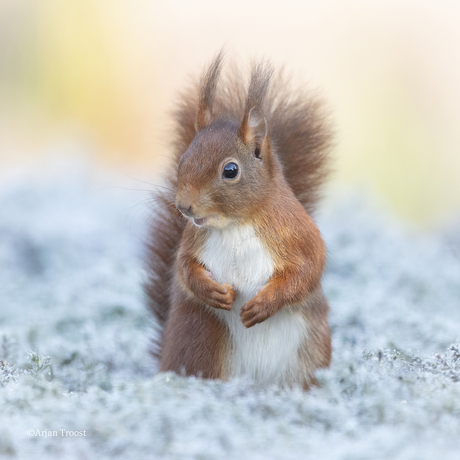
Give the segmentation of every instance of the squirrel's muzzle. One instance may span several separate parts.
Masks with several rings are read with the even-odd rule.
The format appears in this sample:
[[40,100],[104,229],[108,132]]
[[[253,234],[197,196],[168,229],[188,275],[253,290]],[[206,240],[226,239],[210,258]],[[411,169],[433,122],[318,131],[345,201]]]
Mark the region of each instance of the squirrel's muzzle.
[[184,186],[179,186],[176,196],[175,204],[177,209],[186,217],[194,217],[194,214],[197,210],[197,203],[199,203],[200,196],[196,189],[188,184]]

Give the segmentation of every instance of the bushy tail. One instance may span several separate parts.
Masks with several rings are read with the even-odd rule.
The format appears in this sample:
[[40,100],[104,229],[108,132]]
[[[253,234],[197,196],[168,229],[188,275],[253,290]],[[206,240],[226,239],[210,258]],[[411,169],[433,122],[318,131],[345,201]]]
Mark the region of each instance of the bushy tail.
[[167,190],[162,190],[154,195],[154,213],[153,222],[148,237],[146,260],[147,264],[147,279],[144,285],[144,290],[147,296],[149,309],[153,313],[157,326],[156,335],[152,337],[151,352],[156,358],[160,359],[161,355],[162,331],[168,316],[170,289],[172,285],[174,256],[180,241],[185,224],[185,220],[174,206],[174,192]]
[[321,99],[300,88],[295,89],[287,77],[280,73],[274,79],[265,103],[268,123],[272,142],[283,167],[284,175],[296,197],[310,215],[314,213],[321,197],[321,189],[330,171],[330,154],[332,146],[333,130],[328,114]]
[[173,157],[173,167],[162,188],[154,193],[155,209],[154,221],[149,237],[147,260],[148,278],[145,288],[151,310],[159,326],[158,334],[153,343],[152,353],[159,358],[161,354],[161,332],[169,314],[170,290],[172,285],[174,257],[186,222],[174,205],[177,182],[176,173],[178,161],[194,138],[197,130],[223,116],[241,122],[250,105],[254,104],[267,121],[272,143],[283,166],[284,174],[296,197],[310,214],[314,211],[319,199],[320,189],[328,173],[328,160],[331,143],[331,128],[320,100],[293,86],[283,72],[274,73],[268,62],[254,65],[248,74],[243,74],[234,66],[225,77],[220,78],[223,56],[222,51],[216,57],[198,82],[194,83],[181,94],[173,114],[175,124],[172,143]]

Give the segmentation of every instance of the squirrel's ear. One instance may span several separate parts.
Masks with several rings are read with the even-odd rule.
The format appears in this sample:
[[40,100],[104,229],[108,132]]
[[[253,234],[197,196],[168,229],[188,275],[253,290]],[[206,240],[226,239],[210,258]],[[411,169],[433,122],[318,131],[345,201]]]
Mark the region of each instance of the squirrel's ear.
[[262,118],[254,106],[248,111],[247,109],[245,112],[244,117],[240,125],[238,133],[242,141],[246,144],[254,140],[255,136],[255,132],[263,122]]
[[195,127],[197,132],[207,126],[211,122],[212,114],[212,108],[216,91],[218,80],[221,72],[221,68],[224,54],[222,49],[215,58],[207,70],[203,75],[200,81],[199,94]]
[[239,135],[243,142],[246,144],[254,140],[254,138],[260,138],[265,139],[268,134],[267,124],[263,114],[265,110],[265,100],[269,89],[269,85],[273,72],[272,68],[268,62],[262,62],[252,68],[251,76],[243,119],[239,128]]
[[268,125],[266,118],[261,116],[253,106],[245,116],[239,128],[239,136],[245,144],[255,142],[255,156],[259,158],[263,152],[270,148],[271,145],[269,136]]

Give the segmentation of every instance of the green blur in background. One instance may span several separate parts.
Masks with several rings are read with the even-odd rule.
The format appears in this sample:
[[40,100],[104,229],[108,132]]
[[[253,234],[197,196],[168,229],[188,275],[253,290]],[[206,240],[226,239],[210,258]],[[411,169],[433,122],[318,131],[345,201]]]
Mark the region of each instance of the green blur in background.
[[142,171],[153,177],[168,153],[167,142],[168,113],[177,91],[183,88],[191,74],[197,74],[221,46],[225,45],[230,58],[245,61],[255,56],[267,56],[276,64],[284,64],[300,80],[319,90],[328,103],[337,127],[335,173],[331,182],[369,190],[379,199],[390,204],[396,215],[427,228],[435,227],[458,215],[460,207],[460,27],[460,6],[452,2],[380,1],[232,1],[65,0],[4,0],[0,5],[0,170],[7,171],[12,165],[45,161],[49,146],[62,142],[91,147],[95,162],[111,167]]

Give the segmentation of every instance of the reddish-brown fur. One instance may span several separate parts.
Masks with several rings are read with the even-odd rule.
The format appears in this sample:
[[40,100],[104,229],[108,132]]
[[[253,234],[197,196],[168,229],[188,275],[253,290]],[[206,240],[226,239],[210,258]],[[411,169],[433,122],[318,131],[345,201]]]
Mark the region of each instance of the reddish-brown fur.
[[[314,369],[329,365],[331,351],[329,327],[327,320],[328,306],[321,290],[320,281],[325,262],[325,247],[319,231],[310,216],[318,200],[319,189],[326,176],[331,133],[319,101],[298,91],[292,92],[286,79],[279,74],[272,78],[272,69],[266,65],[254,65],[248,91],[246,80],[236,73],[218,84],[222,59],[220,53],[205,73],[200,82],[180,98],[175,114],[174,165],[167,179],[167,188],[156,192],[156,214],[150,240],[148,259],[149,277],[146,287],[150,308],[160,326],[159,336],[152,350],[161,361],[161,369],[213,378],[225,378],[225,355],[231,352],[227,328],[213,313],[212,308],[230,310],[237,294],[228,284],[218,284],[199,260],[209,231],[207,227],[197,227],[178,213],[174,203],[192,218],[206,217],[216,227],[227,225],[229,221],[242,225],[249,222],[274,262],[275,272],[265,287],[241,308],[241,320],[247,328],[267,319],[286,306],[300,309],[310,325],[308,340],[298,352],[305,363],[305,388],[314,380]],[[245,177],[238,178],[231,184],[221,184],[216,178],[216,173],[229,158],[236,158],[245,172]]]
[[324,244],[317,227],[298,202],[293,195],[291,190],[281,182],[277,187],[278,193],[273,195],[271,200],[266,204],[255,222],[258,235],[275,262],[275,273],[267,285],[249,302],[243,307],[241,316],[245,325],[249,327],[268,318],[287,305],[294,306],[303,300],[317,288],[320,282],[326,256]]
[[212,312],[204,308],[202,304],[186,295],[178,289],[173,295],[172,306],[164,332],[162,357],[161,362],[161,371],[170,370],[179,374],[196,375],[206,378],[222,378],[223,351],[227,348],[228,340],[228,333],[225,327]]

